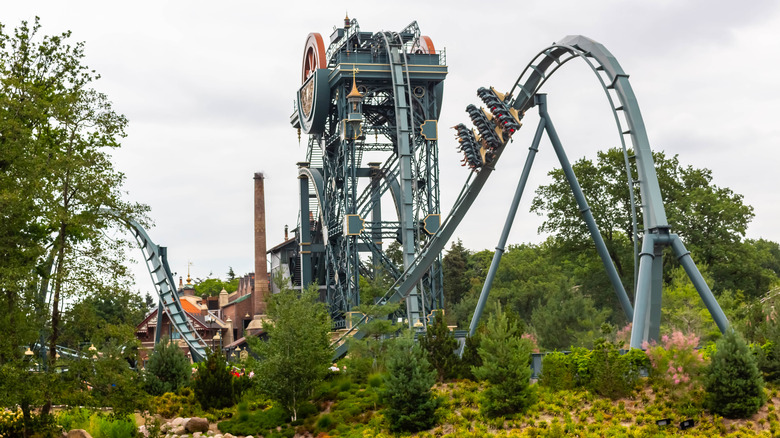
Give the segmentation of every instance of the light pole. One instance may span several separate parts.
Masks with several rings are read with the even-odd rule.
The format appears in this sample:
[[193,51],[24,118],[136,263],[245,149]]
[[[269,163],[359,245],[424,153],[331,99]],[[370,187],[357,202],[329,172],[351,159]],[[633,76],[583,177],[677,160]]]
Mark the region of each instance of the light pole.
[[[212,323],[214,322],[214,318],[209,314],[208,313],[205,317],[205,321],[209,324],[209,331],[211,334],[213,330]],[[216,336],[212,334],[212,350],[214,350],[214,336]]]

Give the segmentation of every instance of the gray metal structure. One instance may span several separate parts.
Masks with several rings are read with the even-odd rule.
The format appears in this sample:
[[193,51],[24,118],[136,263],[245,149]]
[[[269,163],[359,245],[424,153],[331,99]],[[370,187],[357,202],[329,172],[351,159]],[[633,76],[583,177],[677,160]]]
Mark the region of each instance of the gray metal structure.
[[[659,336],[662,295],[662,249],[670,246],[692,281],[719,328],[722,332],[728,329],[728,321],[678,236],[670,232],[666,216],[647,134],[638,104],[626,74],[615,58],[603,45],[583,36],[568,36],[538,53],[522,72],[506,98],[506,104],[519,113],[518,120],[531,107],[540,103],[540,122],[510,210],[510,218],[514,215],[542,134],[546,131],[563,167],[622,307],[628,319],[633,322],[631,348],[640,348],[645,341],[657,340]],[[582,59],[595,74],[607,96],[619,133],[624,154],[634,227],[634,242],[642,241],[642,251],[635,246],[635,298],[633,308],[608,256],[604,254],[600,235],[560,142],[547,112],[543,96],[538,96],[541,88],[555,71],[572,59]],[[432,263],[449,240],[494,169],[506,145],[504,138],[504,144],[489,153],[483,164],[470,175],[452,210],[437,233],[427,243],[412,264],[408,266],[385,297],[386,301],[399,301],[407,296],[426,268]],[[501,236],[489,277],[486,281],[471,329],[475,328],[508,236],[512,221],[509,217]],[[338,342],[336,356],[344,354],[347,348],[343,341],[346,336],[352,335],[359,338],[364,335],[358,324]],[[638,176],[632,175],[629,164],[628,145],[635,153]],[[638,184],[641,192],[641,207],[635,204],[634,184]],[[643,232],[639,234],[636,209],[641,208],[643,220]]]
[[[297,95],[297,107],[289,122],[309,137],[306,161],[299,163],[300,212],[298,231],[300,263],[293,276],[303,288],[314,282],[318,283],[337,329],[346,327],[346,315],[361,302],[360,277],[375,278],[381,270],[392,282],[400,276],[401,270],[386,253],[390,241],[399,241],[403,268],[411,267],[424,243],[439,229],[439,187],[437,121],[441,107],[444,79],[447,73],[443,52],[437,52],[429,38],[422,35],[415,21],[399,32],[362,32],[357,21],[347,19],[342,27],[334,30],[326,51],[320,34],[310,34],[304,51],[303,84]],[[440,308],[443,300],[441,262],[438,255],[426,267],[406,295],[406,317],[410,327],[420,327],[430,309]],[[382,208],[384,198],[395,210],[394,215]]]
[[133,219],[124,218],[111,211],[105,211],[123,221],[133,234],[142,252],[153,283],[158,296],[157,325],[155,332],[155,344],[160,341],[162,334],[162,317],[164,313],[168,315],[174,329],[189,348],[193,362],[199,362],[205,359],[210,350],[209,346],[205,342],[190,323],[182,306],[167,259],[167,248],[155,244],[148,235],[142,226]]

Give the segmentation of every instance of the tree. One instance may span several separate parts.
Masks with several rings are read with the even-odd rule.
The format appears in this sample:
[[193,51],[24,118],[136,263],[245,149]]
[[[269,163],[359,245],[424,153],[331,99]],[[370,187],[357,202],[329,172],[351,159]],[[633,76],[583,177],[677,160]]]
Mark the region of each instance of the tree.
[[381,305],[362,305],[353,309],[366,315],[366,321],[360,326],[364,334],[363,339],[357,339],[353,337],[348,340],[350,353],[348,361],[350,365],[349,369],[350,374],[360,381],[366,379],[370,373],[382,372],[389,346],[389,340],[403,328],[392,319],[392,315],[396,313],[400,307],[400,303],[390,303]]
[[713,412],[728,418],[746,418],[757,412],[764,403],[764,384],[757,366],[755,357],[741,336],[732,330],[728,330],[716,345],[717,350],[712,358],[705,377],[705,401],[709,409]]
[[[671,231],[679,234],[697,262],[710,266],[715,291],[743,289],[747,296],[756,296],[766,291],[755,288],[762,283],[752,277],[764,274],[760,272],[749,273],[747,278],[734,272],[746,252],[742,240],[748,225],[754,216],[752,207],[744,204],[742,195],[713,184],[712,170],[681,165],[677,156],[668,157],[662,152],[654,152],[653,157]],[[629,196],[622,149],[614,148],[598,153],[596,162],[583,158],[574,163],[573,167],[605,242],[610,255],[624,283],[630,283],[633,276],[631,245],[633,241]],[[586,225],[580,215],[567,181],[561,169],[555,169],[549,173],[553,180],[551,184],[538,187],[531,210],[547,217],[539,231],[554,233],[565,252],[594,251]],[[637,193],[637,205],[641,205],[641,193]],[[641,230],[641,211],[638,211],[638,221]],[[631,171],[636,175],[635,163]]]
[[225,356],[219,351],[209,353],[205,361],[198,364],[197,372],[193,379],[193,390],[198,401],[204,410],[215,409],[220,409],[232,406],[235,402],[235,394],[233,384],[233,376],[231,373]]
[[569,290],[562,290],[555,291],[544,301],[539,301],[538,306],[533,311],[531,321],[541,343],[545,348],[562,350],[572,346],[590,346],[595,339],[600,336],[600,327],[607,319],[610,309],[597,309],[590,297],[583,295],[581,288],[573,288]]
[[438,406],[438,402],[431,390],[436,380],[436,373],[430,366],[419,346],[415,344],[412,337],[408,335],[397,339],[388,357],[387,364],[387,372],[384,378],[385,390],[382,396],[386,404],[385,415],[389,421],[391,431],[396,432],[405,431],[414,432],[431,428],[436,422],[435,410]]
[[300,294],[279,282],[282,287],[281,292],[272,296],[269,304],[268,313],[269,321],[263,325],[269,339],[265,342],[257,338],[250,338],[249,343],[251,350],[259,356],[256,372],[257,385],[262,392],[289,412],[293,421],[297,420],[298,410],[310,397],[315,386],[323,380],[327,372],[331,357],[330,338],[331,323],[325,306],[319,301],[317,287],[312,287]]
[[145,390],[152,395],[161,395],[167,392],[176,392],[182,387],[186,386],[189,382],[191,374],[190,361],[178,345],[174,342],[166,337],[156,344],[152,353],[150,356],[145,369]]
[[486,382],[487,387],[482,393],[480,406],[485,415],[491,417],[496,417],[524,411],[535,403],[536,397],[534,389],[530,385],[531,370],[529,365],[531,350],[529,345],[521,340],[515,324],[511,324],[498,304],[494,313],[490,315],[486,328],[486,332],[482,339],[478,350],[483,363],[480,367],[471,368],[475,377]]
[[421,349],[427,353],[427,360],[432,365],[436,372],[438,381],[442,382],[446,379],[451,378],[456,374],[459,359],[455,351],[458,347],[458,343],[447,326],[444,316],[443,311],[437,311],[432,323],[428,324],[426,334],[419,339]]
[[443,278],[443,287],[446,306],[450,309],[464,297],[471,288],[471,284],[467,275],[467,271],[469,259],[469,253],[463,245],[459,238],[457,242],[453,242],[450,248],[443,258],[442,264]]
[[[113,168],[108,150],[119,147],[127,122],[124,116],[115,112],[107,97],[90,86],[99,76],[83,64],[84,43],[69,44],[70,32],[52,36],[39,37],[40,26],[37,17],[32,27],[25,21],[9,35],[0,28],[0,168],[1,212],[0,246],[3,274],[10,274],[0,285],[0,293],[11,325],[21,327],[3,341],[3,366],[17,363],[15,350],[37,338],[38,328],[43,327],[49,354],[41,367],[51,373],[62,328],[61,301],[101,288],[114,289],[127,275],[124,260],[125,239],[107,239],[105,231],[121,222],[116,216],[104,214],[104,209],[112,210],[122,217],[132,217],[144,224],[148,207],[124,201],[122,189],[124,175]],[[40,412],[47,416],[51,403],[52,385],[45,385],[44,394],[46,402]]]

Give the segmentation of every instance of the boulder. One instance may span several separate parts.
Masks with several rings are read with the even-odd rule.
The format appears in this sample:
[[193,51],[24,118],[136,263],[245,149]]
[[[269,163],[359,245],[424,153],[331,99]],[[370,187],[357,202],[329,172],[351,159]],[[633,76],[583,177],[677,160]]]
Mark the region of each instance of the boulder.
[[176,426],[182,425],[185,419],[181,417],[177,417],[170,422],[171,425]]
[[184,423],[185,430],[190,433],[197,432],[207,432],[209,429],[209,423],[207,419],[198,417],[193,417]]
[[86,430],[82,429],[73,429],[75,430],[70,430],[67,435],[67,438],[92,438],[92,437]]

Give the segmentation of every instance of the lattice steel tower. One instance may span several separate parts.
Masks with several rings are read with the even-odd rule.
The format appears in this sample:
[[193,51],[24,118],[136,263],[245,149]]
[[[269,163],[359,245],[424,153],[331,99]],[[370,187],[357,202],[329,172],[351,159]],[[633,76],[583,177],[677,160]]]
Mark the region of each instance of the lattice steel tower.
[[[347,313],[361,302],[360,275],[368,279],[384,273],[394,282],[413,263],[427,239],[437,231],[441,222],[439,199],[438,130],[437,123],[441,108],[444,80],[447,73],[444,52],[437,52],[430,38],[421,34],[415,21],[399,32],[362,32],[356,20],[346,18],[343,27],[333,30],[327,50],[320,33],[309,34],[305,45],[301,86],[296,95],[296,109],[290,123],[308,137],[307,160],[299,163],[300,205],[298,236],[300,265],[295,268],[304,287],[314,281],[319,285],[335,322],[345,322]],[[412,327],[424,324],[425,314],[443,305],[441,259],[440,255],[406,299],[407,322]],[[401,266],[397,265],[386,252],[392,241],[400,242]]]

